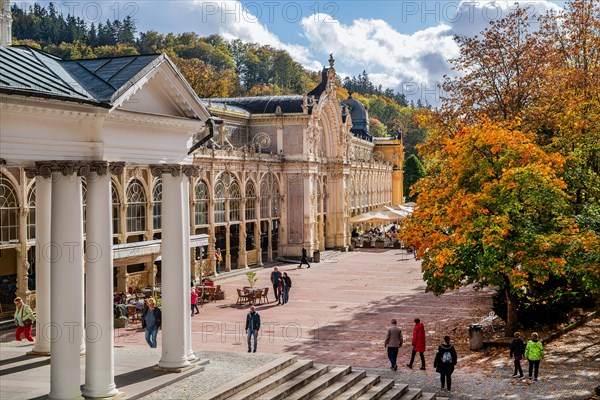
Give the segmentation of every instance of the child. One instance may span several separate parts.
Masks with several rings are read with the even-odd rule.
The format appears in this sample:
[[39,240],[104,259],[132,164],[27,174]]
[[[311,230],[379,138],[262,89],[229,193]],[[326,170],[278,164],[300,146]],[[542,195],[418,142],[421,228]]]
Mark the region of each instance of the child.
[[528,342],[525,351],[525,356],[528,360],[529,366],[529,380],[533,379],[532,378],[532,372],[534,372],[534,381],[538,381],[538,375],[539,365],[541,360],[544,356],[543,348],[543,344],[539,340],[539,335],[534,332],[531,336],[532,339]]
[[523,341],[520,337],[520,333],[516,331],[514,335],[515,339],[512,342],[510,349],[510,358],[514,357],[514,364],[515,368],[512,377],[517,377],[517,372],[519,373],[518,377],[523,378],[524,376],[520,362],[523,357],[525,350],[525,345]]

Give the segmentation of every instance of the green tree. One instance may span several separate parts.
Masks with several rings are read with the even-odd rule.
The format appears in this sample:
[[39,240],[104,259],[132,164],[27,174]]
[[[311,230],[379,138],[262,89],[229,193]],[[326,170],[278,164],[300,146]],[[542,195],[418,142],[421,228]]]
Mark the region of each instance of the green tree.
[[426,175],[426,171],[423,165],[417,156],[411,153],[405,160],[403,170],[403,186],[406,199],[407,202],[413,202],[417,199],[418,192],[412,190],[412,188],[415,183]]

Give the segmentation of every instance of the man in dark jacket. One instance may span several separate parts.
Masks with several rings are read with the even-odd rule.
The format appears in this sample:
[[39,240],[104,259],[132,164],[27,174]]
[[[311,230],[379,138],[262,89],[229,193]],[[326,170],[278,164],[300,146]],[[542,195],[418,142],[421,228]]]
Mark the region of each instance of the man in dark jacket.
[[257,338],[261,323],[260,319],[260,315],[255,311],[255,307],[253,304],[250,308],[250,312],[247,314],[245,327],[247,334],[248,352],[251,352],[251,340],[254,336],[254,341],[253,352],[256,352],[257,348]]
[[449,392],[451,389],[451,376],[457,362],[457,354],[455,348],[450,343],[450,336],[444,336],[444,343],[439,346],[434,362],[434,367],[440,375],[441,385],[442,390],[446,386]]
[[510,357],[514,357],[514,373],[511,377],[516,377],[523,378],[524,376],[520,362],[525,352],[525,344],[521,338],[519,332],[515,332],[514,336],[515,338],[511,344],[510,353]]
[[399,349],[403,343],[402,333],[400,329],[397,325],[397,320],[392,318],[391,322],[391,326],[388,328],[386,338],[384,344],[387,348],[388,357],[390,361],[391,365],[391,369],[395,371],[397,370],[397,358]]
[[145,330],[145,338],[148,344],[152,348],[157,348],[157,338],[158,330],[160,329],[162,320],[162,314],[160,309],[156,307],[156,301],[152,298],[147,299],[147,305],[148,306],[144,307],[142,319],[142,326]]
[[310,268],[310,265],[308,261],[307,255],[307,251],[304,245],[302,247],[302,256],[300,264],[297,268],[301,268],[304,262],[305,263],[309,266],[306,268]]
[[278,290],[279,280],[282,276],[282,275],[277,266],[276,265],[271,273],[270,278],[270,279],[272,283],[276,301],[280,303],[282,299],[280,299]]

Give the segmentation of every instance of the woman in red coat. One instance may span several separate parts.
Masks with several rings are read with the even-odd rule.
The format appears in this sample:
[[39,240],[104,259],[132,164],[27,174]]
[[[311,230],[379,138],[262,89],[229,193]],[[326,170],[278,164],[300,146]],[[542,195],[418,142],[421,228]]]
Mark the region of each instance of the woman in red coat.
[[412,353],[410,363],[406,366],[412,369],[413,364],[415,356],[417,352],[420,354],[421,363],[422,365],[420,369],[425,371],[425,359],[424,355],[425,349],[425,334],[424,325],[421,323],[419,318],[414,319],[415,325],[413,329],[412,346]]

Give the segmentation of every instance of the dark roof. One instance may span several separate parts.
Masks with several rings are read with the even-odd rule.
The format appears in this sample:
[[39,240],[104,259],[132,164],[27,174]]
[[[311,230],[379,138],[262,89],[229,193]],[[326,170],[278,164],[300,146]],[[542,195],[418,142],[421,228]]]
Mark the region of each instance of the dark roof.
[[303,96],[297,95],[291,96],[267,96],[247,97],[225,98],[220,98],[202,99],[206,102],[210,101],[212,104],[219,103],[225,103],[229,106],[238,107],[252,114],[270,114],[275,113],[277,106],[280,106],[283,113],[302,113]]
[[149,55],[80,60],[63,60],[38,50],[24,46],[12,46],[8,47],[0,46],[0,92],[47,98],[52,98],[82,103],[87,103],[107,107],[140,78],[164,59],[165,55]]

